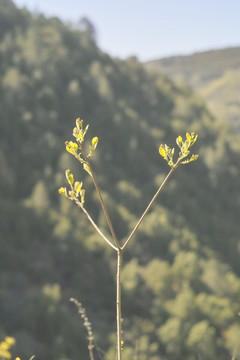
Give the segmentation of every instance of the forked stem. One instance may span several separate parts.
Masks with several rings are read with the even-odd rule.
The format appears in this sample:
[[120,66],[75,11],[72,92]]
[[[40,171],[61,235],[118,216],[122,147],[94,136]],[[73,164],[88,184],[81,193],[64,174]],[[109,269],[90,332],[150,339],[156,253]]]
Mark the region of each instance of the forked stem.
[[[121,309],[122,305],[121,296],[121,284],[122,260],[123,252],[134,235],[145,217],[153,205],[167,181],[179,164],[186,164],[197,159],[199,155],[192,155],[188,158],[190,153],[189,149],[196,141],[198,136],[194,132],[190,133],[186,132],[186,140],[184,141],[180,135],[176,140],[177,144],[180,149],[179,157],[175,164],[174,161],[174,147],[172,150],[169,146],[161,144],[159,148],[159,153],[168,163],[171,168],[141,216],[132,231],[121,246],[118,240],[107,209],[103,200],[99,186],[89,159],[96,147],[99,139],[96,137],[92,139],[92,143],[89,155],[86,155],[82,143],[88,128],[88,125],[84,130],[83,125],[83,121],[79,117],[76,121],[76,128],[73,129],[73,134],[77,139],[77,143],[70,142],[66,142],[66,150],[72,154],[82,163],[83,167],[91,176],[100,201],[105,218],[112,236],[111,241],[105,236],[83,206],[85,190],[81,190],[82,183],[76,182],[74,184],[74,178],[70,171],[71,170],[66,170],[66,176],[72,190],[67,193],[66,188],[61,187],[58,192],[71,200],[75,200],[77,204],[83,211],[94,228],[110,247],[117,252],[116,290],[116,311],[117,333],[117,360],[121,360],[122,342],[122,322]],[[76,153],[79,147],[81,151],[81,154]],[[78,200],[79,193],[81,197],[81,201]],[[93,356],[92,352],[90,352],[91,359]]]
[[108,245],[112,247],[115,251],[118,251],[118,248],[112,244],[112,243],[103,233],[95,222],[90,215],[87,210],[86,210],[78,199],[75,200],[78,206],[80,207],[87,217],[89,221],[93,226],[94,228],[105,241]]
[[82,209],[96,230],[104,239],[117,253],[117,264],[116,287],[116,311],[117,333],[117,360],[121,360],[122,348],[122,318],[121,311],[122,307],[121,288],[122,257],[124,251],[129,242],[136,232],[141,223],[153,205],[167,181],[168,181],[170,177],[179,164],[180,162],[180,158],[176,163],[170,170],[155,194],[151,200],[140,218],[130,234],[121,248],[118,241],[105,205],[103,200],[101,194],[97,181],[92,168],[84,151],[83,147],[80,147],[85,160],[87,163],[91,172],[92,178],[102,206],[106,219],[114,241],[116,246],[111,243],[101,231],[81,203],[78,204]]

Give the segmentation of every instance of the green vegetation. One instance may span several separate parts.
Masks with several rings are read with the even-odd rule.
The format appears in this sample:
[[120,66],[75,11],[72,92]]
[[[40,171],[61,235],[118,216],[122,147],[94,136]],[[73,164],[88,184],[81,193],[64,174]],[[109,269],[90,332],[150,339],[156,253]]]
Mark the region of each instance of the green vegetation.
[[167,75],[175,81],[190,85],[206,101],[209,108],[218,119],[226,123],[230,123],[239,133],[240,129],[240,102],[239,98],[240,86],[240,47],[236,48],[230,48],[221,50],[217,50],[193,54],[195,55],[172,57],[148,62],[144,65],[148,70],[158,72]]
[[[187,88],[179,87],[166,77],[149,74],[134,57],[121,62],[106,55],[96,46],[94,29],[86,20],[75,27],[64,24],[56,18],[47,19],[41,15],[32,15],[26,9],[18,10],[10,0],[0,1],[1,36],[0,49],[0,246],[0,342],[7,336],[13,336],[16,340],[12,355],[28,360],[34,353],[38,359],[69,360],[89,358],[85,329],[69,297],[77,298],[86,310],[94,332],[95,357],[113,360],[115,355],[115,308],[114,304],[115,258],[73,203],[55,193],[65,182],[64,170],[69,168],[79,178],[75,159],[64,151],[63,144],[71,135],[72,120],[80,115],[93,125],[88,131],[91,139],[98,135],[100,141],[92,162],[118,238],[124,238],[130,232],[144,208],[162,182],[167,170],[167,163],[159,162],[157,148],[160,143],[171,140],[187,130],[200,134],[199,160],[187,167],[180,167],[163,192],[159,203],[155,204],[129,245],[123,265],[123,326],[124,339],[123,360],[161,360],[230,359],[233,355],[239,359],[240,307],[240,267],[239,210],[240,146],[239,135],[234,133],[209,112],[202,100]],[[87,204],[90,213],[104,233],[108,231],[89,176],[88,172],[82,180],[87,191]]]

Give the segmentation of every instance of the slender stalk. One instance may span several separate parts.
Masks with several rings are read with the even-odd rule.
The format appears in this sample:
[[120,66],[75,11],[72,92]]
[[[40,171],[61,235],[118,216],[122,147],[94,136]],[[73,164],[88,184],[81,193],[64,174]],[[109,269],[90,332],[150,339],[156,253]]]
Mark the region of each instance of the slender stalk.
[[154,203],[164,186],[178,165],[180,160],[178,160],[176,164],[171,169],[165,178],[155,194],[152,199],[149,203],[145,210],[140,218],[132,231],[126,240],[122,247],[122,250],[124,250],[127,245],[136,232],[141,223],[148,212]]
[[100,189],[96,178],[92,167],[81,143],[80,145],[80,149],[84,158],[84,159],[89,167],[92,177],[97,193],[99,197],[102,208],[106,219],[107,223],[112,235],[114,241],[117,248],[119,249],[120,247],[120,245],[116,236],[111,220],[104,202],[102,197]]
[[117,330],[117,360],[121,360],[122,336],[122,325],[121,323],[122,319],[121,312],[121,308],[122,304],[121,303],[121,280],[122,260],[122,250],[118,248],[117,257],[117,275],[116,294],[116,310]]
[[112,244],[110,240],[108,240],[108,239],[102,232],[92,218],[86,209],[82,206],[81,202],[77,199],[75,200],[77,204],[82,210],[84,212],[88,219],[95,229],[99,234],[105,241],[108,245],[112,247],[115,251],[118,251],[118,248]]

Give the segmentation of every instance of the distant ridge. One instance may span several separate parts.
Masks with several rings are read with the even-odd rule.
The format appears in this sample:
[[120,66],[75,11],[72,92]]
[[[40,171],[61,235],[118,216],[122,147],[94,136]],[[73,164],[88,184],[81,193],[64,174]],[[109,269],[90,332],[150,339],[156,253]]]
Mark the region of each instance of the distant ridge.
[[[192,78],[193,74],[198,74],[198,78],[201,84],[207,81],[211,78],[217,77],[227,70],[240,69],[240,47],[232,47],[234,48],[229,48],[217,50],[212,50],[204,52],[198,52],[191,55],[188,55],[169,57],[151,61],[145,63],[145,65],[148,70],[161,71],[163,72],[175,80],[179,80],[182,76],[182,80],[194,82]],[[196,84],[198,82],[195,80]]]
[[176,82],[186,83],[202,96],[207,102],[214,115],[218,117],[222,120],[229,121],[235,128],[240,129],[240,47],[231,47],[228,48],[195,53],[191,55],[169,57],[151,61],[144,63],[145,67],[148,71],[166,74],[168,76]]

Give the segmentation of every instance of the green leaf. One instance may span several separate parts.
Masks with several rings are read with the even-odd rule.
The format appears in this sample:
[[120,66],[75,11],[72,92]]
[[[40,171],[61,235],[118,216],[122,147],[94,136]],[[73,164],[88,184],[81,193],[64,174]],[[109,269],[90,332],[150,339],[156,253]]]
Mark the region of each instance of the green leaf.
[[67,170],[66,170],[65,174],[69,184],[72,185],[74,182],[74,177],[72,173],[71,173],[69,169]]
[[190,161],[194,161],[198,159],[199,155],[197,154],[193,155],[195,154],[193,154],[190,159]]
[[98,137],[94,137],[92,140],[92,143],[89,147],[89,155],[88,153],[87,157],[91,157],[93,153],[93,152],[96,148],[98,143]]
[[181,148],[182,138],[181,136],[178,136],[176,140],[176,142],[179,147],[180,148]]
[[185,164],[189,163],[198,159],[199,155],[196,154],[196,155],[193,154],[190,159],[186,159],[186,160],[181,162],[181,164]]
[[98,144],[98,137],[94,137],[92,140],[92,146],[93,150],[95,150]]
[[70,141],[71,142],[66,141],[65,143],[66,149],[68,152],[74,155],[75,155],[78,149],[78,144],[74,142]]
[[195,134],[193,133],[192,132],[194,139],[193,140],[193,145],[195,143],[198,137],[198,135],[197,135],[194,137]]
[[162,157],[166,157],[166,151],[163,144],[161,144],[159,148],[159,152]]
[[74,190],[75,190],[77,197],[79,195],[82,188],[82,182],[77,182],[79,181],[75,182],[74,186]]
[[58,191],[59,193],[59,194],[64,196],[67,197],[68,197],[67,193],[67,189],[63,187],[61,187],[61,189],[60,187]]
[[186,136],[187,140],[191,141],[192,139],[192,137],[187,131]]

